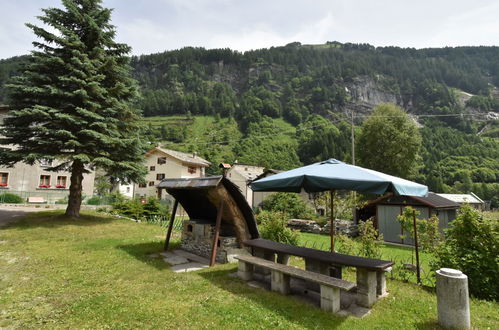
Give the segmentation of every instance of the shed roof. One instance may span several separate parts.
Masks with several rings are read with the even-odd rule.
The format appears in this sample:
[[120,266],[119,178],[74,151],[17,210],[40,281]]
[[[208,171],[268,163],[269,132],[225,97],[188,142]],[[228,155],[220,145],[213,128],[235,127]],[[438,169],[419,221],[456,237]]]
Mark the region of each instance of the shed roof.
[[470,194],[437,194],[437,195],[457,203],[464,204],[462,203],[479,204],[483,204],[484,202],[479,197],[472,193]]
[[439,209],[448,208],[458,208],[459,204],[450,200],[440,196],[430,191],[426,197],[412,196],[393,196],[393,194],[388,194],[372,201],[368,205],[382,204],[386,204],[388,202],[399,202],[404,201],[404,204],[410,205],[410,203],[405,203],[408,199],[411,200],[411,199],[422,204],[430,207]]
[[190,153],[186,153],[169,149],[167,149],[159,147],[155,147],[146,153],[146,157],[155,151],[158,151],[165,154],[170,156],[185,163],[197,165],[204,167],[208,167],[212,164],[208,161],[200,157],[196,154]]
[[178,201],[186,211],[191,219],[209,220],[213,222],[216,218],[218,209],[222,200],[224,203],[222,222],[233,224],[238,240],[241,242],[248,239],[260,238],[253,212],[238,187],[229,180],[221,176],[211,176],[213,177],[165,179],[158,184],[158,189],[164,189]]

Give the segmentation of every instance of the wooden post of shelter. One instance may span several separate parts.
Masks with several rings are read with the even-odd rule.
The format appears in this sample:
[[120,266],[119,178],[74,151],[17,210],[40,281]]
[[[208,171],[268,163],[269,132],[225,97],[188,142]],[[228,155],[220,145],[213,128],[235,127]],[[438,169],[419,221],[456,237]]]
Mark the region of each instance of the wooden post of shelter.
[[176,200],[175,200],[172,212],[170,219],[170,221],[166,236],[164,248],[164,251],[167,251],[169,246],[170,236],[171,238],[171,233],[173,228],[175,217],[178,205],[178,201]]
[[222,200],[218,209],[216,221],[214,237],[213,238],[213,242],[210,261],[210,267],[214,265],[216,260],[216,255],[218,242],[222,216],[224,204]]
[[417,283],[420,284],[421,284],[420,270],[419,253],[418,241],[417,234],[416,214],[416,211],[414,208],[413,212],[413,216],[414,236],[415,249],[416,257],[416,265],[417,279]]
[[334,248],[335,242],[335,237],[334,239],[335,233],[335,228],[334,217],[335,219],[334,210],[334,202],[335,190],[331,190],[330,193],[330,200],[331,198],[330,205],[330,237],[331,247],[330,245],[331,252],[335,252]]

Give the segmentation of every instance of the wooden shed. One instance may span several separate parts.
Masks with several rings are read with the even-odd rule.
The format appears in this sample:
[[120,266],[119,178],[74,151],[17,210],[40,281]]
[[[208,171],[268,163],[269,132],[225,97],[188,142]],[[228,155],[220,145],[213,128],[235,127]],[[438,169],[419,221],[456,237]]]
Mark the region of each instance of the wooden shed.
[[204,257],[213,258],[222,263],[231,261],[232,256],[242,252],[242,241],[259,238],[259,234],[253,212],[238,187],[229,180],[221,176],[211,176],[213,177],[166,179],[161,181],[157,187],[160,190],[164,189],[169,194],[175,198],[175,203],[179,203],[184,209],[190,218],[183,221],[181,248],[187,251]]
[[410,206],[420,212],[419,218],[426,219],[434,215],[439,218],[439,229],[442,230],[448,227],[449,222],[455,219],[457,210],[459,208],[459,204],[438,195],[430,192],[427,197],[385,195],[367,204],[363,209],[359,210],[358,216],[360,220],[365,220],[371,217],[375,217],[375,225],[380,233],[382,234],[385,241],[389,242],[413,245],[413,241],[410,237],[402,238],[399,236],[405,234],[396,217],[402,214],[404,208]]

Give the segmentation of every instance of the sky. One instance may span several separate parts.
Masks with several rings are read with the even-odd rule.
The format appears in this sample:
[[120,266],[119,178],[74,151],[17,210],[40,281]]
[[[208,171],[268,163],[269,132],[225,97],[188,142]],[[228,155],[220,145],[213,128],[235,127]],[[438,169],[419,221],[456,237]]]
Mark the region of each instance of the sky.
[[[368,43],[375,46],[393,46],[423,48],[432,47],[458,46],[499,45],[499,1],[495,0],[377,0],[155,0],[102,0],[105,7],[114,8],[112,22],[117,28],[117,41],[126,43],[131,46],[133,55],[156,53],[188,46],[211,48],[229,48],[241,51],[278,46],[297,41],[303,44],[319,44],[331,41],[358,43]],[[36,36],[23,24],[29,22],[42,25],[35,17],[41,14],[41,8],[61,7],[60,0],[0,0],[0,59],[26,54],[33,49],[31,43]]]

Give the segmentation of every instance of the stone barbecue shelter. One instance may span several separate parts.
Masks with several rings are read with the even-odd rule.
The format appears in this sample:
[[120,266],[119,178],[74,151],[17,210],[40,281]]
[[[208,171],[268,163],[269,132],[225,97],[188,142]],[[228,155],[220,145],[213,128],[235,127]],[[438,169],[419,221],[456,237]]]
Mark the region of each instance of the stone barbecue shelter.
[[[212,259],[212,265],[215,257],[217,262],[223,263],[232,261],[232,257],[243,252],[242,242],[260,237],[253,212],[242,193],[236,185],[222,176],[213,176],[211,177],[166,179],[161,181],[157,187],[159,191],[163,189],[169,194],[175,198],[174,210],[172,214],[174,216],[177,203],[181,205],[189,216],[189,220],[183,220],[181,245],[182,249],[200,256]],[[168,244],[169,235],[167,236],[166,248]]]

